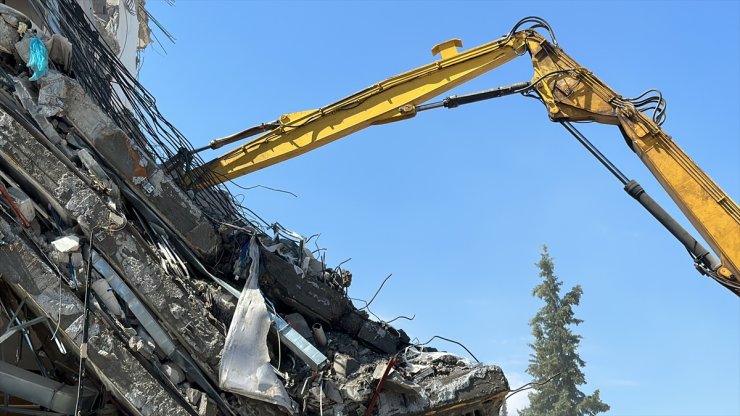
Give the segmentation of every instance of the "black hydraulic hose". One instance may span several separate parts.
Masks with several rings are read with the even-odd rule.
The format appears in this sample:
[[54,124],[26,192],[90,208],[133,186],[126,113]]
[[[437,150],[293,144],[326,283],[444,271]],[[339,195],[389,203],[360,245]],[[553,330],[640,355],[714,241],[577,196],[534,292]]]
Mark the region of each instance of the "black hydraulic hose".
[[255,135],[264,132],[271,130],[280,126],[280,122],[276,120],[268,123],[263,123],[225,137],[213,140],[207,145],[190,151],[191,154],[198,153],[202,151],[210,149],[213,150],[217,149],[223,146]]

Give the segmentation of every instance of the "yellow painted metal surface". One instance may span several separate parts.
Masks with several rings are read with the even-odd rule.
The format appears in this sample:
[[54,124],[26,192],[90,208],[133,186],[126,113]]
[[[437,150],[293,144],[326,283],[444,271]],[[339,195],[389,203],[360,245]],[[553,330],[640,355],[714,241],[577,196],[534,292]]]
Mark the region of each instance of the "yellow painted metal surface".
[[230,180],[310,151],[369,126],[403,120],[415,116],[415,106],[508,62],[526,52],[530,53],[534,70],[532,84],[541,97],[552,121],[592,121],[619,126],[633,149],[720,258],[722,266],[715,274],[726,279],[740,279],[740,209],[673,141],[659,126],[624,100],[599,79],[533,30],[524,30],[463,52],[456,50],[462,43],[456,39],[434,46],[433,53],[442,55],[440,60],[382,81],[346,98],[318,109],[287,114],[280,117],[281,126],[234,150],[194,170],[196,179],[203,172],[214,173],[203,177],[217,178],[194,182],[197,187],[205,187]]
[[622,100],[620,96],[589,71],[579,65],[560,49],[541,39],[529,39],[528,45],[535,71],[534,79],[546,78],[535,86],[546,104],[550,118],[556,121],[593,121],[620,126],[622,132],[636,153],[721,260],[722,266],[716,273],[724,279],[740,278],[740,208],[654,121]]
[[431,51],[433,56],[440,55],[442,59],[447,59],[452,57],[458,54],[458,48],[462,46],[462,41],[459,39],[452,39],[434,46]]
[[[402,120],[414,116],[413,112],[402,112],[401,107],[418,105],[494,68],[510,61],[524,52],[525,33],[518,33],[451,56],[450,50],[446,49],[448,57],[380,82],[346,98],[316,110],[287,114],[280,118],[282,126],[269,132],[201,167],[195,173],[211,170],[219,183],[244,175],[302,154],[372,125]],[[197,185],[201,187],[216,184],[210,181]],[[445,47],[454,48],[455,41]]]

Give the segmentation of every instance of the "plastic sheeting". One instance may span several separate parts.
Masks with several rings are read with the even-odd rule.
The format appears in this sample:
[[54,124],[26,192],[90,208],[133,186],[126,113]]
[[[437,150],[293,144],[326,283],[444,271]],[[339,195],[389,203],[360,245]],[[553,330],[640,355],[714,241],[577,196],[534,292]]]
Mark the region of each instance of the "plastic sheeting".
[[242,291],[225,341],[225,345],[220,367],[220,387],[224,390],[258,400],[275,404],[284,408],[292,414],[296,413],[297,407],[290,397],[271,366],[266,341],[271,322],[265,302],[258,286],[259,262],[259,244],[253,235],[249,244],[249,256],[251,260],[247,281]]
[[31,78],[28,79],[31,81],[35,81],[46,75],[48,71],[48,57],[47,50],[43,42],[36,37],[33,37],[30,42],[29,48],[30,48],[29,60],[27,66],[34,71]]

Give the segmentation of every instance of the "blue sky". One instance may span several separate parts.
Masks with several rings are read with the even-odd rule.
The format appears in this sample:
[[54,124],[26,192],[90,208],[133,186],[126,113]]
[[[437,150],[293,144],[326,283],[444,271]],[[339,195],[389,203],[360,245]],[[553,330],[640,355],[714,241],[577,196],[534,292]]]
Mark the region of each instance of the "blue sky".
[[[584,337],[579,351],[586,363],[587,393],[598,387],[615,415],[740,415],[740,302],[730,292],[695,272],[684,249],[622,190],[620,184],[558,125],[549,121],[543,107],[533,100],[512,96],[452,110],[429,111],[409,121],[370,128],[315,151],[237,180],[243,186],[261,185],[288,190],[299,197],[258,188],[244,192],[244,203],[269,221],[276,221],[306,236],[318,233],[330,266],[345,260],[355,276],[350,296],[369,299],[386,275],[394,273],[372,307],[383,318],[416,314],[415,321],[397,321],[410,335],[424,341],[436,334],[461,341],[485,362],[501,365],[514,388],[530,380],[525,373],[532,341],[528,321],[542,304],[530,294],[538,280],[535,266],[542,244],[548,245],[565,289],[580,283],[585,293],[575,314],[586,321],[574,330]],[[663,128],[736,201],[740,200],[740,67],[740,7],[738,2],[314,2],[178,1],[174,7],[152,0],[147,6],[178,40],[175,44],[156,45],[146,52],[141,79],[157,98],[160,109],[196,146],[289,112],[315,108],[336,101],[377,81],[432,61],[431,46],[456,36],[469,48],[498,38],[523,16],[536,15],[549,20],[563,49],[624,96],[635,96],[649,88],[659,88],[668,100],[668,119]],[[682,225],[690,226],[654,178],[627,147],[615,126],[581,125],[581,129],[628,177],[637,179]],[[533,70],[525,56],[452,92],[461,94],[530,79]],[[521,407],[527,398],[522,394],[512,399],[511,407]],[[464,354],[458,347],[440,342],[434,346]],[[203,154],[210,159],[221,154],[215,151]]]

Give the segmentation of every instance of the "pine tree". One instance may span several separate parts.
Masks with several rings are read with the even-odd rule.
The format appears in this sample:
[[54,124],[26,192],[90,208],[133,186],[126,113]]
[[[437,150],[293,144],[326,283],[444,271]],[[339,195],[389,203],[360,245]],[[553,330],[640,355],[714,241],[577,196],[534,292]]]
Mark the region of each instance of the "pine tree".
[[582,320],[575,318],[573,308],[579,304],[582,293],[582,288],[578,284],[562,297],[560,297],[561,282],[554,273],[554,263],[548,252],[544,245],[540,260],[536,265],[540,270],[539,276],[544,280],[533,289],[533,294],[546,302],[530,322],[535,340],[530,346],[533,350],[527,371],[534,379],[536,383],[534,391],[529,393],[530,405],[519,412],[519,416],[586,416],[608,411],[610,407],[600,400],[598,388],[592,395],[586,395],[577,388],[586,383],[584,373],[580,370],[586,365],[576,352],[582,337],[573,333],[569,327],[580,324]]

